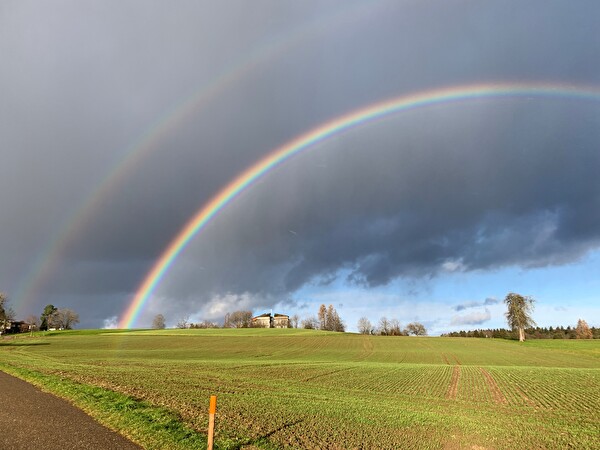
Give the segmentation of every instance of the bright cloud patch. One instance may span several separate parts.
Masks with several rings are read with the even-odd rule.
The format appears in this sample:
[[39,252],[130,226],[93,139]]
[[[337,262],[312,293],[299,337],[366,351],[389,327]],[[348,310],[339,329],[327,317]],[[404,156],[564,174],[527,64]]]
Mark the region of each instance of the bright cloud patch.
[[490,320],[491,318],[491,313],[487,308],[483,311],[476,311],[460,316],[454,316],[451,321],[449,325],[478,325]]
[[102,328],[105,329],[114,329],[118,328],[118,318],[117,316],[114,316],[104,319]]

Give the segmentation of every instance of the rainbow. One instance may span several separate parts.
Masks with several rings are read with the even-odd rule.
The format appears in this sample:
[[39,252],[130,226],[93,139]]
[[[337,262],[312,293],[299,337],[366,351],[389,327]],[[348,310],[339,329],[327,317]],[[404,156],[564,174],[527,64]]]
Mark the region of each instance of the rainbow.
[[289,52],[295,47],[310,41],[317,40],[322,36],[334,32],[337,26],[346,26],[350,23],[374,19],[385,12],[390,1],[377,0],[340,9],[323,16],[319,16],[252,49],[239,60],[227,67],[210,82],[200,87],[174,104],[156,119],[131,143],[113,169],[100,180],[97,188],[82,197],[82,202],[54,233],[18,282],[13,295],[14,302],[18,315],[27,315],[26,305],[36,297],[44,282],[50,279],[56,267],[60,255],[68,247],[69,241],[79,234],[93,218],[93,214],[116,190],[138,166],[141,159],[161,148],[156,144],[190,119],[193,115],[225,92],[238,82]]
[[276,149],[240,174],[222,189],[191,218],[166,248],[145,277],[123,315],[119,325],[123,328],[132,328],[136,320],[153,292],[177,257],[196,234],[202,230],[221,210],[259,179],[296,155],[348,130],[385,117],[412,109],[453,102],[461,102],[477,99],[494,99],[506,97],[550,97],[591,100],[600,100],[600,88],[548,83],[514,83],[512,84],[483,84],[446,88],[427,91],[383,101],[355,111],[332,120],[313,129]]

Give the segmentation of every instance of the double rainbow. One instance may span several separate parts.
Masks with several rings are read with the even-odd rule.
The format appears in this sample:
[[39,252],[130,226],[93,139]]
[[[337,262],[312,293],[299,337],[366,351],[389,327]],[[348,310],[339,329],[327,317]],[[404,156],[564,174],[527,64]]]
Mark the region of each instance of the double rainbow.
[[259,179],[296,155],[334,136],[356,127],[403,111],[451,102],[462,102],[475,99],[495,99],[505,97],[551,97],[600,101],[600,89],[591,87],[546,83],[514,83],[512,84],[482,84],[439,89],[403,96],[371,105],[342,116],[317,127],[276,149],[247,169],[228,184],[193,216],[166,248],[142,282],[119,323],[120,328],[132,328],[151,295],[177,257],[190,241],[227,205]]
[[142,159],[162,148],[157,143],[188,121],[197,113],[241,81],[278,60],[281,56],[292,52],[294,48],[321,39],[324,35],[335,34],[336,28],[367,20],[376,20],[380,14],[384,14],[392,0],[377,0],[353,5],[346,5],[323,15],[318,15],[295,28],[289,29],[254,47],[227,67],[206,85],[202,85],[166,110],[126,149],[121,157],[93,190],[81,197],[81,202],[55,231],[25,273],[18,282],[13,294],[14,305],[19,315],[29,314],[27,308],[32,301],[39,296],[44,284],[50,280],[58,266],[57,262],[72,240],[81,233],[92,220],[96,212],[123,184],[129,175],[136,170]]

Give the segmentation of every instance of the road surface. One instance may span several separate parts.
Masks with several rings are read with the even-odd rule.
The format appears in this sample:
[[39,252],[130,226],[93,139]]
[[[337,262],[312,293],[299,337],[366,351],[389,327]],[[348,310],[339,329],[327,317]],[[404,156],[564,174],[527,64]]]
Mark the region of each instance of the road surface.
[[109,449],[140,450],[140,447],[118,434],[101,425],[82,411],[64,400],[43,392],[33,385],[0,371],[0,450],[29,450],[37,448],[52,449],[74,449],[105,450]]

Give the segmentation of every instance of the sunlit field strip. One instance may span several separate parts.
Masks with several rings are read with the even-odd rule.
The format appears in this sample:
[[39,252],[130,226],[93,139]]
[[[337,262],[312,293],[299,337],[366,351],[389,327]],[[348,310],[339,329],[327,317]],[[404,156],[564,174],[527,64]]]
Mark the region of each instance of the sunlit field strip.
[[[512,395],[517,405],[532,404],[539,408],[546,408],[554,410],[598,412],[595,407],[600,401],[600,373],[596,370],[576,369],[572,370],[566,369],[558,371],[554,369],[515,369],[509,370],[494,368],[493,371],[499,383],[503,384],[503,389],[508,392],[514,391],[518,393]],[[522,397],[528,398],[529,403]],[[520,395],[517,390],[522,391]]]
[[[565,350],[521,346],[492,340],[464,340],[361,337],[323,333],[257,334],[231,332],[218,334],[137,333],[124,341],[115,336],[56,335],[45,339],[47,345],[0,347],[0,363],[27,367],[83,383],[95,385],[164,407],[177,413],[185,423],[200,432],[206,428],[206,418],[202,415],[208,395],[219,395],[219,438],[223,444],[258,438],[268,432],[268,441],[275,445],[309,448],[318,440],[324,448],[348,448],[369,446],[373,448],[438,447],[469,448],[473,445],[498,448],[525,447],[562,448],[577,443],[578,448],[593,448],[600,420],[594,413],[600,406],[598,384],[599,364],[589,347],[580,355],[575,344]],[[506,365],[510,348],[514,349],[516,363],[523,364],[529,353],[538,363],[568,365],[570,358],[588,369],[513,367]],[[455,356],[462,362],[459,395],[454,399],[446,398],[454,366],[443,363],[442,353]],[[489,385],[481,371],[482,366],[492,376],[508,403],[500,406],[492,398]],[[578,408],[570,403],[565,393],[578,401],[587,398],[587,406]],[[372,352],[365,353],[364,342],[373,343]],[[530,399],[533,405],[523,400],[517,388]],[[519,414],[519,422],[512,423],[511,414]]]

